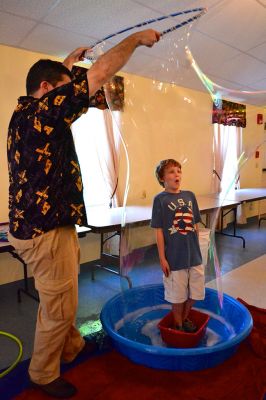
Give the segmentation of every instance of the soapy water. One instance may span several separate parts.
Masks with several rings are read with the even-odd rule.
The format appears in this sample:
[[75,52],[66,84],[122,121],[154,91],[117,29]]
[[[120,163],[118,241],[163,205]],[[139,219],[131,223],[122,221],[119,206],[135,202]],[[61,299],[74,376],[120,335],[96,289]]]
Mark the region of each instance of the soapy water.
[[[158,304],[158,305],[143,307],[135,310],[134,312],[128,313],[114,325],[114,331],[132,341],[147,345],[151,345],[161,347],[168,347],[162,340],[158,325],[160,321],[171,309],[171,305],[167,304]],[[209,315],[210,319],[204,336],[200,342],[196,347],[210,347],[229,340],[236,336],[234,328],[224,317],[213,312],[207,309],[205,309],[194,307],[195,310],[198,310]]]

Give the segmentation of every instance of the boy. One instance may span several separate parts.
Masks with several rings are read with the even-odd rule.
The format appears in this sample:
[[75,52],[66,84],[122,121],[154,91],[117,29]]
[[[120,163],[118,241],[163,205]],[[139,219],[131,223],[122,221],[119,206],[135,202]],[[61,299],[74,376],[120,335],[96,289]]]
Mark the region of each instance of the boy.
[[173,159],[168,159],[160,162],[155,171],[157,179],[160,185],[164,187],[164,191],[155,196],[153,205],[151,226],[156,229],[156,239],[161,267],[164,274],[163,278],[165,293],[165,299],[171,303],[175,322],[177,329],[188,332],[193,332],[198,329],[188,318],[189,313],[195,301],[204,299],[205,295],[205,287],[204,268],[199,245],[197,224],[201,221],[198,205],[195,196],[192,192],[180,190],[182,172],[180,163]]

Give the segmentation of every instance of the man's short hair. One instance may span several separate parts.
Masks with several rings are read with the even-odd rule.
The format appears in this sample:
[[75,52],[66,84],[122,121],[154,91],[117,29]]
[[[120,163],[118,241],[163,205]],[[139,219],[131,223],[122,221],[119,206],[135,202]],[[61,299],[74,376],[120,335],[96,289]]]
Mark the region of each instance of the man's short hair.
[[177,167],[181,169],[181,164],[177,161],[173,159],[168,159],[160,161],[155,170],[155,174],[158,181],[160,185],[164,187],[164,183],[163,180],[165,169],[171,166]]
[[60,62],[47,59],[41,59],[32,66],[29,71],[26,80],[26,89],[27,95],[31,95],[35,93],[39,88],[42,81],[48,81],[52,86],[56,86],[57,83],[62,80],[62,76],[65,75],[69,76],[72,80],[72,73]]

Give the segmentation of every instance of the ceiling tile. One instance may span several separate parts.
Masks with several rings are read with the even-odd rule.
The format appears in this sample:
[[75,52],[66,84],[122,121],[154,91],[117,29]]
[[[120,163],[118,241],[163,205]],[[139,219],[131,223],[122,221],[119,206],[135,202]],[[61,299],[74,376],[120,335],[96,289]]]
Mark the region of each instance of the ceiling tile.
[[64,57],[76,48],[86,46],[91,43],[96,39],[87,37],[83,35],[75,34],[68,35],[68,38],[66,42],[66,36],[67,32],[63,29],[45,25],[46,24],[39,24],[30,34],[26,39],[21,42],[21,46],[31,50],[53,55],[60,57]]
[[141,4],[146,7],[158,11],[160,11],[162,14],[167,15],[177,12],[179,12],[196,8],[202,8],[206,7],[210,8],[214,3],[213,0],[179,0],[178,2],[175,0],[164,0],[163,2],[160,0],[131,0],[138,4]]
[[[265,91],[265,92],[264,96],[266,97],[266,78],[261,80],[260,80],[256,82],[253,82],[250,86],[251,90],[254,89],[252,90],[259,91]],[[266,102],[265,100],[265,104],[266,106]]]
[[[241,54],[229,60],[228,60],[221,64],[219,68],[217,68],[217,74],[221,77],[229,80],[234,81],[239,84],[245,85],[249,85],[257,81],[266,77],[266,73],[265,64],[245,54]],[[256,74],[252,73],[256,70]]]
[[219,41],[227,44],[240,50],[245,51],[261,43],[266,38],[266,8],[262,7],[258,2],[250,0],[242,0],[240,1],[231,1],[227,2],[225,7],[221,8],[219,12],[207,13],[199,22],[199,30],[204,33]]
[[0,11],[0,43],[7,45],[16,46],[20,44],[21,38],[25,37],[31,30],[36,24],[36,22],[32,20],[25,19],[6,13]]
[[29,0],[0,0],[0,10],[1,10],[20,16],[24,16],[33,19],[39,19],[45,16],[53,7],[59,0],[47,0],[43,1]]
[[188,46],[196,62],[200,66],[204,73],[215,73],[217,69],[220,65],[226,61],[231,59],[239,54],[239,51],[234,49],[233,48],[222,43],[216,41],[212,39],[198,31],[192,32],[191,38],[188,43]]
[[[265,42],[260,45],[248,50],[247,53],[266,63],[266,42]],[[265,23],[266,25],[266,21],[265,19]]]
[[47,23],[59,27],[66,28],[70,31],[90,36],[94,36],[101,39],[120,30],[151,18],[158,17],[159,14],[139,5],[134,4],[131,0],[117,0],[108,3],[106,0],[92,0],[89,2],[86,0],[77,0],[74,2],[71,0],[64,0],[54,9],[52,14],[49,15],[43,20]]

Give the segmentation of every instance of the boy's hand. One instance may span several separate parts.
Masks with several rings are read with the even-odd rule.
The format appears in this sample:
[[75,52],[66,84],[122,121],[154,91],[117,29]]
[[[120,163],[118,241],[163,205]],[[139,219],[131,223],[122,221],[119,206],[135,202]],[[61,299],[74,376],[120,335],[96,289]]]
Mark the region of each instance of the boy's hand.
[[163,272],[166,278],[167,277],[170,275],[170,267],[166,259],[162,260],[160,260],[161,267]]

